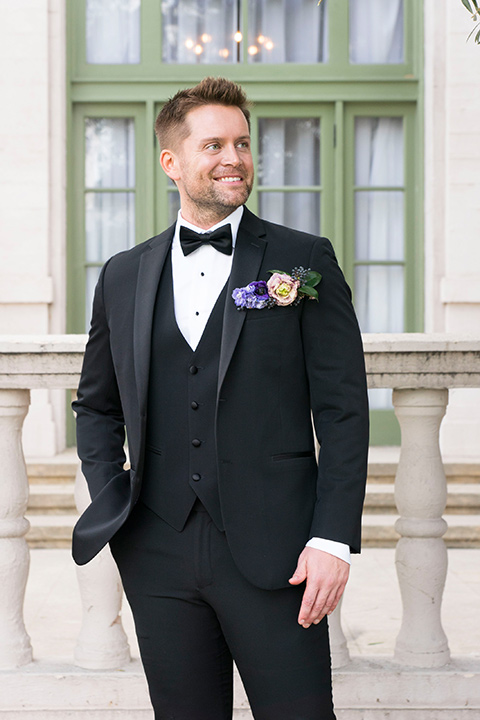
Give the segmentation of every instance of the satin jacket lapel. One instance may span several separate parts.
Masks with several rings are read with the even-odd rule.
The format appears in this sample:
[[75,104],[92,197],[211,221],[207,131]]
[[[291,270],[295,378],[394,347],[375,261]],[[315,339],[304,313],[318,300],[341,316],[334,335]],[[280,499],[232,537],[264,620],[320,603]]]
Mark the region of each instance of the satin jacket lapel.
[[134,365],[139,407],[141,415],[145,415],[147,398],[151,345],[151,339],[153,316],[158,285],[167,255],[173,238],[174,226],[152,240],[149,247],[141,257],[138,274],[135,300],[134,321]]
[[267,244],[267,241],[260,236],[265,235],[263,223],[245,208],[237,237],[231,274],[229,278],[223,324],[222,340],[219,366],[218,389],[219,392],[227,370],[233,355],[246,315],[247,311],[238,311],[232,298],[232,293],[235,288],[244,286],[257,279]]

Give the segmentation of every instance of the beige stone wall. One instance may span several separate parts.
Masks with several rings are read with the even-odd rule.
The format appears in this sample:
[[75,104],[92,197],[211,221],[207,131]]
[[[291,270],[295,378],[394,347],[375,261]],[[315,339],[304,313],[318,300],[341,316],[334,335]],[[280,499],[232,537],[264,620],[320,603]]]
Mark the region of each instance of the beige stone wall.
[[[425,0],[425,299],[426,331],[480,334],[480,47],[466,38],[473,27],[473,22],[459,0]],[[480,391],[456,391],[451,392],[449,406],[442,430],[442,450],[449,456],[480,457]]]
[[[2,156],[0,168],[0,333],[44,333],[65,331],[65,325],[65,52],[64,0],[0,0],[0,81],[2,104],[0,116],[0,149]],[[45,390],[32,393],[32,407],[25,425],[25,447],[28,454],[53,454],[62,447],[63,438],[64,408],[63,396],[51,397]]]
[[480,331],[480,102],[480,47],[471,39],[466,43],[466,36],[474,26],[468,14],[462,7],[455,8],[455,3],[448,2],[447,83],[448,88],[447,103],[448,154],[447,161],[447,187],[448,207],[446,221],[446,271],[441,288],[441,299],[445,305],[446,329],[459,332],[470,331],[474,328]]

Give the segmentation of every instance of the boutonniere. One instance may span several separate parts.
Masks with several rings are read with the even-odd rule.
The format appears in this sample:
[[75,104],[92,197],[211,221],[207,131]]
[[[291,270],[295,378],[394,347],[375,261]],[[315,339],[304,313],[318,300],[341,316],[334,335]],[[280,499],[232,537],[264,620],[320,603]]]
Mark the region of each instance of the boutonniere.
[[318,301],[318,293],[315,289],[322,277],[320,273],[299,266],[293,269],[290,274],[277,270],[271,270],[272,277],[267,281],[254,281],[243,287],[235,289],[231,295],[238,310],[271,308],[277,305],[281,306],[296,305],[304,298]]

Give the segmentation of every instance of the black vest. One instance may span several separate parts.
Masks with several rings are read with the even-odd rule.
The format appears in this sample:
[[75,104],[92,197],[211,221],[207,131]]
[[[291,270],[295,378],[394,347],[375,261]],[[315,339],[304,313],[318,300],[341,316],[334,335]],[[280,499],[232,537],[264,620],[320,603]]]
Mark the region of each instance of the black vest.
[[218,298],[196,350],[192,350],[178,328],[174,313],[171,257],[169,253],[159,284],[153,319],[148,399],[145,463],[140,500],[178,531],[182,530],[197,497],[202,503],[219,529],[223,531],[223,522],[220,508],[215,437],[215,420],[218,371],[226,286]]

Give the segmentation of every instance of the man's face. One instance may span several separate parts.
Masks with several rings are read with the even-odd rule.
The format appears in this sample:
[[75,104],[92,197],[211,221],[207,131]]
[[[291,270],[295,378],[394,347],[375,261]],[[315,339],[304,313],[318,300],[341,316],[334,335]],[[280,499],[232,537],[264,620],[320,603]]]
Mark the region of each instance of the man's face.
[[175,151],[163,151],[161,158],[162,167],[176,183],[180,192],[182,213],[185,219],[206,229],[227,216],[248,199],[253,184],[254,172],[247,121],[239,108],[217,105],[207,105],[190,111],[185,119],[191,132]]

